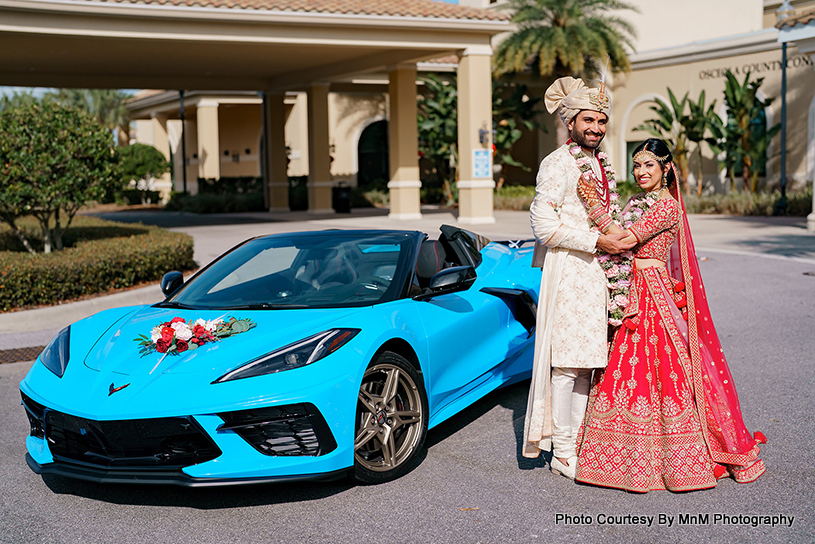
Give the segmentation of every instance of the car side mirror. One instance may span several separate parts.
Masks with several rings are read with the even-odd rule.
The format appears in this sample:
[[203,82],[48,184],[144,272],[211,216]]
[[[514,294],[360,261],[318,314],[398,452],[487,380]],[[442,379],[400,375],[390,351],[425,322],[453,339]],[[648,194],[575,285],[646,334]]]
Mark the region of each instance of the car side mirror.
[[180,288],[184,282],[182,273],[178,271],[171,271],[164,275],[160,283],[160,287],[165,296],[168,297]]
[[463,291],[469,289],[477,279],[477,275],[474,267],[470,266],[459,266],[444,269],[433,276],[430,280],[428,290],[420,294],[413,297],[416,300],[425,300],[445,294]]

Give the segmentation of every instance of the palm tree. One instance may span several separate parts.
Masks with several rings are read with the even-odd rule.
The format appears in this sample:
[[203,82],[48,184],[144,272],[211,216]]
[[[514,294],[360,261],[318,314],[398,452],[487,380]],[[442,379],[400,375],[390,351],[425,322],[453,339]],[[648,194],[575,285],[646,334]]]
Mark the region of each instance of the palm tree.
[[768,159],[767,154],[772,138],[780,131],[780,123],[768,128],[762,113],[774,99],[762,99],[758,96],[759,88],[763,82],[764,78],[759,78],[754,81],[750,81],[751,73],[747,72],[741,84],[731,72],[727,70],[726,77],[724,98],[728,116],[728,122],[734,124],[734,132],[739,135],[738,151],[741,161],[745,189],[755,193],[757,186],[758,178]]
[[572,75],[594,75],[607,61],[613,71],[629,71],[630,65],[626,48],[633,51],[636,33],[632,25],[615,13],[621,10],[637,11],[636,7],[620,0],[509,0],[504,8],[515,12],[511,19],[519,28],[498,45],[493,61],[494,72],[498,75],[525,72],[528,68],[534,75],[544,77],[551,76],[560,77]]
[[689,113],[684,119],[683,123],[688,140],[695,144],[695,152],[697,156],[697,195],[701,196],[703,189],[702,152],[702,142],[706,142],[711,149],[716,152],[716,144],[715,139],[705,137],[705,133],[717,134],[716,129],[721,121],[715,112],[716,99],[705,109],[705,91],[702,90],[697,103],[688,99]]
[[689,101],[687,92],[681,100],[677,100],[670,88],[668,90],[670,105],[657,98],[654,99],[656,105],[649,107],[656,114],[656,118],[648,119],[642,124],[634,128],[635,131],[646,131],[653,136],[665,140],[671,150],[682,181],[682,190],[687,193],[687,182],[689,171],[688,161],[689,147],[689,140],[686,127],[691,124],[689,117],[685,112],[686,106]]
[[87,111],[105,127],[112,132],[117,133],[117,138],[119,145],[127,145],[129,138],[129,113],[126,107],[126,101],[131,95],[124,91],[112,89],[61,89],[50,95],[55,101]]

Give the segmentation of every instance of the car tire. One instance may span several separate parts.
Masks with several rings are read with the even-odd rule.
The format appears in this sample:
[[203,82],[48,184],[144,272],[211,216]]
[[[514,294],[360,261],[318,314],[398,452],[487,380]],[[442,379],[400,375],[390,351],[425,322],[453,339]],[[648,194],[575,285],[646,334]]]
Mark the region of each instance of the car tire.
[[355,433],[353,478],[360,483],[371,484],[383,483],[398,478],[413,469],[420,459],[428,427],[428,408],[427,397],[420,374],[405,358],[393,352],[386,351],[378,355],[365,372],[360,388],[355,419]]

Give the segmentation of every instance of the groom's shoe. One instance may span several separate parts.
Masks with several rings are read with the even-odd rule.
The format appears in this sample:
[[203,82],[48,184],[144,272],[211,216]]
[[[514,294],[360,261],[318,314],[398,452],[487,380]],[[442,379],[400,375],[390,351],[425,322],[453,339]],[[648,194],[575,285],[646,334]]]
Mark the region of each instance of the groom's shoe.
[[565,465],[555,457],[552,458],[550,466],[551,471],[555,474],[561,475],[570,479],[574,480],[576,475],[576,471],[578,459],[577,456],[573,456],[568,459],[569,466]]

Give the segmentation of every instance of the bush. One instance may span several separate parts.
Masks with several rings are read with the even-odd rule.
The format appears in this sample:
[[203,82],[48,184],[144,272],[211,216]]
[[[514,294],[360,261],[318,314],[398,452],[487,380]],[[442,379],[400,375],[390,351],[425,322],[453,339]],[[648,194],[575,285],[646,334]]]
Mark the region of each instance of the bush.
[[494,200],[494,209],[503,210],[528,211],[536,194],[536,186],[505,185],[494,192],[493,200]]
[[[170,232],[153,226],[129,225],[87,217],[76,217],[76,225],[65,233],[66,250],[49,254],[36,254],[14,251],[14,238],[9,229],[0,227],[0,250],[0,312],[40,305],[50,305],[88,295],[103,293],[113,289],[130,287],[143,282],[159,280],[168,270],[190,270],[195,268],[192,238],[186,234]],[[36,231],[36,225],[30,221],[25,227]]]
[[263,178],[250,176],[237,176],[235,177],[207,178],[198,178],[198,190],[199,194],[217,194],[221,195],[238,194],[249,194],[254,193],[263,194]]
[[235,213],[264,211],[265,209],[263,193],[233,194],[225,194],[203,193],[195,195],[180,193],[173,193],[169,202],[165,205],[165,209],[171,211],[182,211],[201,214],[218,213]]
[[[781,196],[779,190],[768,193],[752,193],[744,191],[732,191],[727,194],[714,194],[700,197],[695,195],[684,195],[686,209],[688,213],[708,214],[722,214],[756,216],[771,216],[777,214],[777,206]],[[807,216],[812,210],[812,187],[804,191],[788,193],[787,197],[788,201],[786,215],[797,216]]]
[[115,192],[115,202],[120,205],[139,205],[145,203],[158,203],[162,200],[159,191],[132,189],[124,189],[119,191]]

